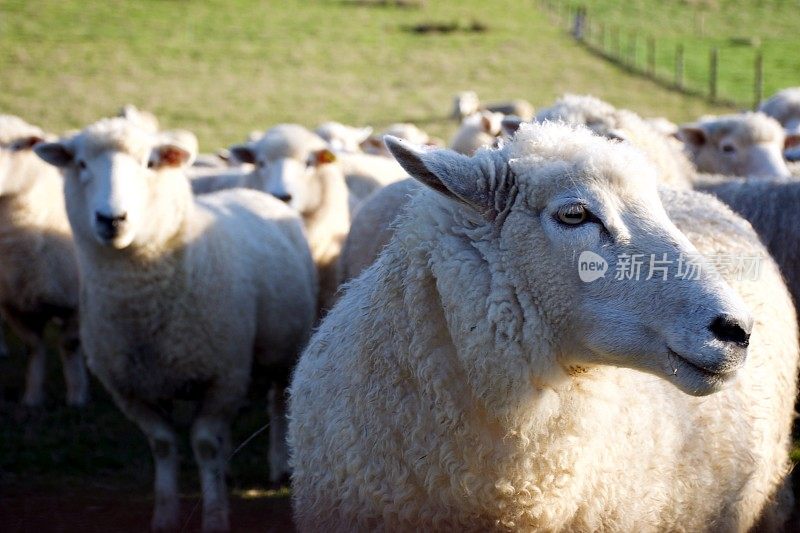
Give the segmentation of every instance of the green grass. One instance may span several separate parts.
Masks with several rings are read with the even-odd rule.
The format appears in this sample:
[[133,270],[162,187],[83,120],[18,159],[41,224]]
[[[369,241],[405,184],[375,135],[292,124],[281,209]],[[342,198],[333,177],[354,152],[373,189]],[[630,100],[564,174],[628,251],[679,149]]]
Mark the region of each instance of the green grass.
[[[412,120],[439,136],[448,137],[454,126],[444,119],[450,109],[452,94],[473,88],[486,100],[520,97],[542,107],[564,91],[591,93],[647,115],[667,115],[679,122],[716,109],[701,100],[674,94],[598,60],[571,40],[533,1],[501,0],[429,1],[423,9],[361,6],[346,2],[210,0],[91,1],[0,0],[0,112],[17,114],[52,131],[79,128],[130,101],[157,114],[166,126],[187,128],[197,133],[205,151],[241,140],[249,131],[287,120],[313,126],[325,119],[379,126],[401,120]],[[487,24],[488,32],[417,35],[402,30],[407,26],[424,22],[470,22],[474,20]]]
[[709,91],[710,55],[713,47],[719,50],[717,98],[735,101],[745,106],[753,105],[755,80],[754,67],[756,54],[759,48],[763,56],[763,93],[766,97],[785,87],[800,85],[800,56],[793,52],[800,44],[797,28],[800,23],[800,13],[796,2],[785,0],[723,0],[701,1],[670,0],[666,1],[646,0],[619,2],[612,0],[588,0],[572,2],[572,6],[585,5],[593,27],[605,26],[607,45],[613,49],[611,31],[619,31],[623,52],[627,53],[633,33],[637,35],[637,65],[644,70],[646,66],[646,40],[654,37],[656,44],[656,74],[666,80],[674,80],[676,48],[678,44],[684,45],[685,69],[684,79],[686,88],[704,93]]

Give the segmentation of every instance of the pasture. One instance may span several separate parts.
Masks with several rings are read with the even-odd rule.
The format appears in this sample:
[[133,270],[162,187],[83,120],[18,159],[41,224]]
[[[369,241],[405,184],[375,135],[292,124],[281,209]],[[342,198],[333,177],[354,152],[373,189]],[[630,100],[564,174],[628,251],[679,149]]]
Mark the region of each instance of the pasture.
[[[197,133],[202,151],[212,151],[243,140],[249,132],[283,122],[296,122],[310,127],[327,120],[378,127],[399,121],[410,121],[447,140],[456,127],[448,117],[453,94],[469,88],[486,100],[525,98],[538,107],[546,105],[564,92],[589,93],[647,116],[665,116],[677,122],[731,109],[673,92],[601,60],[576,43],[532,1],[430,0],[421,8],[353,1],[153,0],[110,2],[0,0],[0,113],[13,113],[54,133],[79,128],[130,102],[157,115],[165,128],[184,128]],[[49,353],[46,407],[31,411],[18,405],[24,381],[24,349],[10,334],[12,354],[0,362],[0,523],[5,531],[27,531],[52,523],[49,512],[76,518],[64,531],[139,531],[147,527],[152,500],[152,463],[146,440],[138,429],[118,412],[106,391],[93,379],[90,405],[81,411],[63,406],[64,386],[56,352]],[[233,447],[246,443],[231,459],[232,525],[239,530],[288,527],[288,489],[266,484],[265,392],[257,380],[233,429]],[[718,17],[709,10],[698,49],[729,41],[734,28],[746,28],[763,41],[765,52],[766,67],[765,93],[798,82],[799,63],[782,49],[795,41],[796,20],[780,17],[782,3],[768,9],[775,26],[767,24],[741,1],[735,16]],[[685,40],[695,21],[692,10],[671,2],[657,18],[651,14],[658,2],[641,0],[624,12],[612,2],[589,2],[596,15],[621,19],[620,26],[663,32],[665,39]],[[183,437],[181,470],[183,503],[184,520],[191,529],[199,525],[199,484],[188,442]],[[733,54],[722,64],[734,74],[721,76],[721,94],[750,95],[751,50]],[[701,84],[707,51],[687,59],[687,78]],[[457,31],[420,33],[410,30],[425,23],[456,27]],[[178,403],[174,416],[179,423],[191,417],[191,406]],[[483,31],[461,31],[479,25]]]

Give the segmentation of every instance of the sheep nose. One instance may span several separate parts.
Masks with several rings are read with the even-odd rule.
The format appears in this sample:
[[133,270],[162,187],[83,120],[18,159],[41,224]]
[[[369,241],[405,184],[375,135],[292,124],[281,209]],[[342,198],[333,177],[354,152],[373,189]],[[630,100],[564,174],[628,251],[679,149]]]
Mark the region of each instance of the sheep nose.
[[287,193],[283,193],[285,194],[279,194],[275,195],[278,199],[286,203],[289,203],[292,199],[292,195]]
[[752,328],[752,320],[745,322],[729,315],[720,315],[713,320],[709,327],[709,329],[718,341],[733,343],[744,348],[748,347]]
[[96,211],[96,220],[98,224],[111,228],[117,229],[122,223],[126,221],[127,217],[127,213],[123,213],[120,215],[107,215]]

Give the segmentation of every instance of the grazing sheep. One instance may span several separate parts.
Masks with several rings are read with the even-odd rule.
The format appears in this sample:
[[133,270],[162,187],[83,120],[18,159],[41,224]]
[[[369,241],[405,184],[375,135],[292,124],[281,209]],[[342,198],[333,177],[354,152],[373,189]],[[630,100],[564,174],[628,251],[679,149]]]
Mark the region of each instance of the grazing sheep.
[[362,150],[366,153],[394,159],[383,141],[385,136],[391,136],[407,140],[415,144],[426,145],[432,144],[438,145],[440,141],[438,139],[432,138],[425,132],[413,124],[409,123],[395,123],[388,127],[379,134],[368,137],[361,145]]
[[44,399],[44,382],[46,375],[45,327],[50,323],[56,323],[59,334],[59,348],[66,385],[66,401],[68,405],[84,405],[88,399],[88,379],[78,336],[78,272],[70,230],[62,196],[63,181],[57,170],[39,160],[31,149],[47,138],[43,131],[14,116],[0,115],[0,314],[28,348],[29,358],[23,404],[31,406],[40,405]]
[[[445,151],[421,151],[401,141],[389,141],[391,150],[414,177],[433,189],[415,195],[378,261],[350,283],[301,356],[290,387],[289,427],[295,519],[300,531],[437,530],[662,531],[780,529],[793,502],[784,482],[789,470],[788,451],[798,353],[794,309],[777,270],[748,224],[710,196],[666,188],[657,194],[656,171],[636,150],[560,124],[525,125],[502,150],[482,150],[472,159]],[[725,280],[716,278],[700,254],[763,255],[760,276],[755,282],[724,272]],[[616,279],[626,253],[674,260],[663,276]],[[675,279],[681,258],[689,257],[707,275]],[[604,276],[581,282],[578,271],[589,264],[608,267]]]
[[669,141],[652,126],[636,114],[627,110],[617,109],[610,104],[592,96],[567,94],[558,99],[553,106],[540,110],[536,117],[536,121],[562,121],[570,124],[587,126],[596,133],[611,139],[629,142],[644,152],[657,169],[659,181],[674,188],[691,189],[691,180],[696,172],[691,163],[679,147]]
[[786,136],[778,121],[762,113],[746,113],[715,117],[705,117],[698,122],[681,125],[677,137],[684,143],[687,154],[700,172],[757,178],[789,177],[790,173],[782,155],[786,142]]
[[361,144],[369,138],[373,131],[371,127],[367,127],[359,128],[345,125],[338,122],[325,122],[316,128],[315,133],[327,142],[334,151],[356,153],[361,151]]
[[786,149],[784,153],[788,161],[796,161],[800,160],[800,87],[783,89],[761,104],[759,111],[772,117],[778,121],[784,128],[786,135]]
[[466,118],[454,135],[450,143],[450,148],[459,153],[466,155],[473,155],[479,148],[486,147],[491,147],[497,140],[503,132],[502,128],[503,114],[483,111]]
[[530,103],[524,100],[513,100],[506,102],[498,102],[485,105],[481,105],[478,95],[473,91],[466,91],[457,94],[454,98],[452,117],[461,122],[468,117],[473,115],[481,111],[486,111],[504,114],[505,115],[516,115],[527,121],[531,120],[534,114],[534,108]]
[[[90,126],[69,139],[36,146],[37,155],[64,170],[67,211],[75,239],[82,284],[80,303],[81,334],[90,367],[123,411],[147,436],[155,460],[155,507],[152,524],[154,530],[178,528],[178,454],[176,429],[162,411],[163,403],[182,398],[199,402],[191,432],[192,445],[202,484],[204,530],[226,530],[229,526],[225,472],[230,450],[230,425],[247,390],[253,361],[272,367],[279,386],[307,338],[314,319],[314,270],[299,218],[291,209],[266,194],[245,190],[230,190],[194,199],[183,171],[192,154],[173,140],[155,136],[122,119],[107,119]],[[271,419],[271,475],[274,479],[287,471],[285,465],[277,464],[283,440],[274,430],[283,426],[280,415]],[[277,413],[279,406],[271,405],[270,414]]]
[[233,146],[229,149],[238,159],[255,165],[254,171],[246,177],[245,186],[268,193],[285,202],[302,216],[312,256],[317,268],[319,283],[318,306],[320,310],[326,309],[333,303],[339,277],[338,270],[338,258],[350,225],[351,198],[340,163],[322,138],[299,125],[283,124],[271,128],[257,141]]

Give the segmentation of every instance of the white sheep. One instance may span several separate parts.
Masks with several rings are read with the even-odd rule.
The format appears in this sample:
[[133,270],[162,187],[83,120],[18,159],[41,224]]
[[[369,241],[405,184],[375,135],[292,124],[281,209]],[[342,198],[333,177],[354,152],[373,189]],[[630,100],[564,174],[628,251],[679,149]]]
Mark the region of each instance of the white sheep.
[[160,124],[158,119],[153,113],[143,110],[138,109],[134,104],[127,104],[120,108],[116,116],[130,121],[145,130],[151,133],[158,133],[160,130]]
[[340,162],[323,139],[301,126],[292,124],[282,124],[269,129],[259,140],[232,146],[229,150],[240,160],[254,165],[254,170],[246,177],[244,186],[272,194],[302,215],[313,259],[317,268],[319,283],[319,310],[327,309],[333,302],[338,284],[338,258],[350,225],[350,212],[354,205],[348,189]]
[[23,403],[30,406],[40,405],[44,399],[44,384],[46,373],[45,327],[50,323],[56,323],[59,334],[59,346],[66,386],[66,402],[70,405],[84,405],[88,399],[88,378],[78,336],[78,274],[73,245],[62,194],[63,181],[57,170],[43,163],[31,150],[48,137],[42,130],[14,116],[0,114],[0,314],[29,349],[29,358]]
[[[225,473],[230,450],[230,424],[248,388],[252,361],[274,367],[278,388],[307,337],[314,320],[314,270],[299,218],[291,209],[266,194],[245,190],[230,190],[194,199],[183,171],[192,154],[173,140],[151,134],[122,119],[102,120],[68,139],[35,147],[37,155],[64,171],[67,210],[76,244],[81,280],[81,335],[90,368],[111,394],[120,409],[146,433],[155,460],[155,507],[152,524],[155,530],[179,528],[178,453],[176,428],[159,410],[163,402],[183,398],[199,401],[191,432],[192,445],[202,484],[204,530],[226,530],[229,526]],[[287,466],[275,463],[283,443],[280,415],[271,421],[271,477],[285,475]],[[280,407],[271,405],[271,415]]]
[[634,112],[616,108],[610,104],[595,97],[587,95],[566,94],[549,107],[539,111],[536,116],[536,121],[560,121],[576,125],[585,125],[597,134],[619,141],[629,142],[644,152],[655,165],[661,182],[672,187],[686,189],[691,188],[691,181],[696,172],[693,166],[672,137],[666,137]]
[[378,155],[388,158],[392,158],[391,154],[383,141],[385,136],[391,136],[407,140],[415,144],[426,145],[440,145],[440,140],[430,137],[427,133],[411,123],[394,123],[389,126],[378,134],[369,136],[362,144],[361,147],[364,152],[373,155]]
[[503,132],[502,128],[503,114],[486,111],[481,111],[464,119],[461,125],[452,138],[450,144],[450,148],[459,153],[466,155],[473,155],[479,148],[486,147],[491,147],[497,140]]
[[470,116],[481,111],[486,111],[500,113],[506,115],[516,115],[527,121],[531,120],[534,114],[534,107],[528,102],[520,99],[503,102],[498,102],[482,105],[477,94],[473,91],[465,91],[457,94],[453,100],[453,106],[452,117],[460,122]]
[[[655,170],[636,150],[563,125],[525,125],[502,150],[482,150],[473,159],[446,151],[424,151],[394,140],[389,146],[408,171],[431,189],[415,195],[378,261],[351,283],[310,341],[297,366],[290,389],[289,426],[295,520],[300,531],[436,530],[669,531],[780,529],[792,506],[792,496],[785,485],[798,356],[794,309],[778,272],[748,224],[710,196],[664,188],[659,199]],[[719,280],[700,254],[762,255],[760,278],[739,280],[725,270]],[[646,267],[636,279],[624,263],[644,253],[671,264],[648,279]],[[680,275],[680,258],[689,258],[705,275]]]
[[320,124],[314,132],[327,142],[334,151],[339,152],[347,152],[356,153],[361,151],[361,144],[369,138],[373,130],[371,127],[354,127],[345,125],[338,122],[327,122]]
[[774,119],[762,113],[747,112],[733,115],[705,117],[694,123],[681,125],[677,137],[684,143],[687,154],[700,172],[757,178],[788,177],[790,173],[783,156],[788,138],[779,123]]
[[784,153],[786,157],[789,161],[800,161],[800,87],[795,87],[782,90],[763,102],[759,107],[759,111],[772,117],[780,122],[785,130],[786,136],[786,149]]

